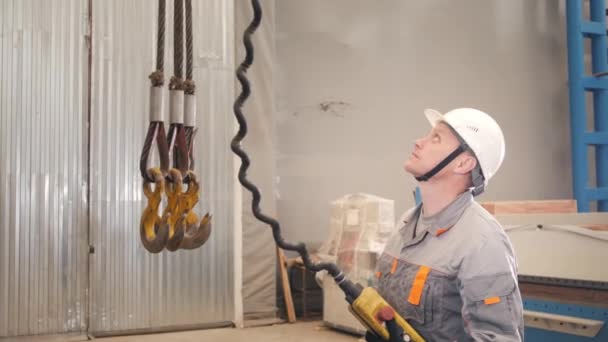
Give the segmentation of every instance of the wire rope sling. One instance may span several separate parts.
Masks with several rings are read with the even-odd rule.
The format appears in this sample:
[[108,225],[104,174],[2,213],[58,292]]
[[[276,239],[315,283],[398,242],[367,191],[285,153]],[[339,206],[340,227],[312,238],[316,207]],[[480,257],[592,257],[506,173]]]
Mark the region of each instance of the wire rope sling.
[[[193,56],[192,7],[191,0],[185,0],[186,42],[186,80],[182,79],[184,15],[184,0],[174,0],[174,73],[168,85],[169,91],[170,126],[165,134],[163,89],[164,81],[164,47],[166,0],[158,0],[158,22],[156,60],[156,70],[150,74],[150,122],[140,159],[140,170],[143,180],[143,192],[147,199],[147,205],[142,214],[140,224],[140,239],[144,248],[151,253],[159,253],[165,248],[170,251],[181,249],[191,250],[201,247],[209,238],[211,231],[211,216],[208,212],[201,220],[193,210],[194,206],[198,203],[200,186],[194,167],[194,139],[197,129],[195,124],[196,110],[195,83],[193,77]],[[156,167],[149,167],[149,156],[155,140],[158,152],[160,165]],[[165,207],[159,215],[163,194],[167,197]]]

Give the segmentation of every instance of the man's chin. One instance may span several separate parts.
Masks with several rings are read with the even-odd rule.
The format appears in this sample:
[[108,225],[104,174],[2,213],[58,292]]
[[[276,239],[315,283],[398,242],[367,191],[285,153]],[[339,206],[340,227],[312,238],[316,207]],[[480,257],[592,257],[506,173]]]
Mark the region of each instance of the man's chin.
[[416,177],[419,175],[419,172],[418,172],[411,167],[412,166],[407,163],[404,166],[404,171]]

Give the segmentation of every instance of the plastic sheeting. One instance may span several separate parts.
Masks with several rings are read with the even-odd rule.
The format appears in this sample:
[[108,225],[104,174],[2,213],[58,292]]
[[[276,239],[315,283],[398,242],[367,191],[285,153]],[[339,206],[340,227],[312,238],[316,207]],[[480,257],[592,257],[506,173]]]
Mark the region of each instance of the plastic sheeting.
[[331,203],[331,208],[329,237],[319,249],[318,256],[325,261],[333,261],[340,268],[349,279],[365,286],[371,286],[375,278],[374,273],[377,259],[395,228],[394,215],[394,201],[365,193],[347,194]]
[[[376,285],[375,269],[377,260],[395,228],[394,213],[394,201],[365,193],[355,193],[346,195],[336,200],[332,201],[330,206],[329,237],[319,249],[318,256],[324,261],[334,262],[344,273],[348,279],[365,287]],[[323,321],[330,326],[357,334],[364,333],[365,329],[361,324],[348,310],[348,304],[344,299],[344,294],[330,275],[323,271],[316,275],[317,282],[323,289]]]

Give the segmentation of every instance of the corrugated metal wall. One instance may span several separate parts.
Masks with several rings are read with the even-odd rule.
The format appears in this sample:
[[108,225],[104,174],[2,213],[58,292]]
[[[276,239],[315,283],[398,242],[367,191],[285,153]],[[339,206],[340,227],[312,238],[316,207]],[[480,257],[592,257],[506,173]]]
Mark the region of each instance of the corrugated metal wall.
[[[91,121],[88,113],[89,65],[88,35],[89,0],[0,0],[0,263],[0,336],[28,335],[82,331],[111,334],[119,331],[209,324],[234,320],[233,199],[234,191],[233,156],[228,147],[234,131],[232,104],[234,97],[233,2],[222,0],[194,1],[195,67],[199,111],[197,121],[200,128],[196,140],[197,173],[203,190],[197,213],[213,213],[214,230],[208,242],[198,250],[150,255],[141,246],[138,233],[139,216],[144,206],[138,169],[139,156],[148,122],[148,76],[154,65],[156,1],[142,0],[119,1],[93,0],[93,45],[91,87]],[[166,70],[171,70],[172,1],[167,1],[168,14]],[[95,247],[95,254],[88,255],[88,243]]]
[[[144,250],[139,240],[139,219],[145,203],[138,167],[139,155],[148,123],[149,75],[155,64],[157,2],[146,0],[93,0],[93,78],[91,128],[91,243],[96,247],[91,259],[91,288],[90,331],[97,333],[232,321],[234,317],[233,288],[233,155],[228,146],[233,134],[232,103],[234,99],[233,1],[217,0],[193,1],[195,74],[198,102],[196,154],[197,172],[202,183],[202,196],[196,211],[200,214],[209,211],[213,214],[214,229],[210,240],[198,250],[152,255]],[[167,1],[167,23],[165,53],[165,79],[169,79],[172,72],[173,1]],[[164,100],[168,106],[168,92]]]
[[1,0],[0,6],[0,159],[0,336],[25,335],[83,330],[85,326],[87,270],[86,255],[87,238],[86,207],[86,120],[87,49],[85,41],[86,27],[87,1],[47,0]]

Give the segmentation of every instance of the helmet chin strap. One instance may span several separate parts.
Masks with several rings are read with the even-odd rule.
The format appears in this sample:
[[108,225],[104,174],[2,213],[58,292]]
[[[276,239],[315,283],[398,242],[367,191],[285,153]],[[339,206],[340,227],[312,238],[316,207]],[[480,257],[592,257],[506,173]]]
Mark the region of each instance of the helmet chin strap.
[[462,153],[466,150],[466,145],[460,144],[458,147],[437,165],[432,169],[425,174],[421,176],[415,177],[416,180],[421,181],[427,181],[437,173],[440,171],[453,160]]
[[484,179],[485,179],[481,170],[479,163],[478,163],[474,169],[472,171],[472,177],[473,188],[472,192],[473,196],[477,196],[484,192],[485,190],[485,183]]
[[[461,144],[451,153],[437,165],[427,173],[421,176],[415,177],[416,180],[421,181],[427,181],[440,171],[460,154],[467,150],[467,144]],[[472,170],[472,179],[473,187],[472,192],[473,196],[477,196],[484,192],[485,188],[484,177],[479,164]]]

